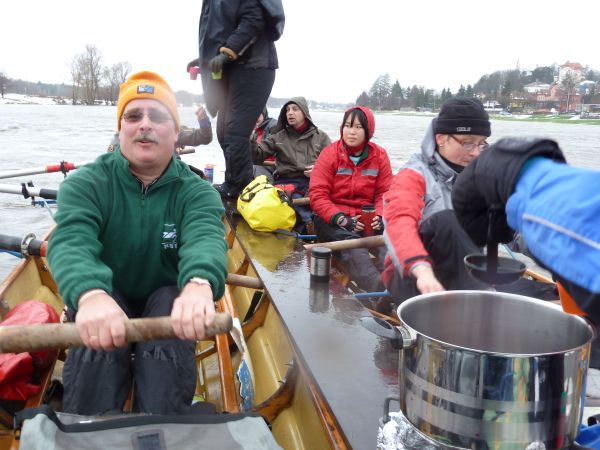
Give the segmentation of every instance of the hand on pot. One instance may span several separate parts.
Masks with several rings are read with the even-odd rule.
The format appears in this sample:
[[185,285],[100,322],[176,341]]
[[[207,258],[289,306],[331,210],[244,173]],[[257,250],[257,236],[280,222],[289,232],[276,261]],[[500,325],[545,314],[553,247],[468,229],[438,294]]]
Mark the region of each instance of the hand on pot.
[[498,242],[509,242],[513,237],[514,233],[508,225],[506,220],[505,205],[514,190],[519,175],[526,162],[533,157],[545,157],[561,162],[565,162],[564,155],[555,141],[544,139],[505,138],[500,140],[484,152],[459,174],[453,187],[452,194],[452,202],[458,220],[477,246],[485,246],[488,227],[488,209],[492,206],[496,208],[495,222],[493,226],[493,233]]

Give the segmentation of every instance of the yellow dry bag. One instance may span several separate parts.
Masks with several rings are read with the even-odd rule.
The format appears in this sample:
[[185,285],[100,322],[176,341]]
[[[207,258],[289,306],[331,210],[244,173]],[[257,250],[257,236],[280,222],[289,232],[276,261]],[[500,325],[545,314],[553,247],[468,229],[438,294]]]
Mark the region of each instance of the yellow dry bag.
[[244,188],[237,201],[237,207],[238,211],[244,218],[252,229],[258,231],[271,232],[278,229],[283,229],[289,231],[294,227],[296,220],[296,215],[289,199],[282,190],[275,187],[269,183],[265,175],[261,175],[257,177]]

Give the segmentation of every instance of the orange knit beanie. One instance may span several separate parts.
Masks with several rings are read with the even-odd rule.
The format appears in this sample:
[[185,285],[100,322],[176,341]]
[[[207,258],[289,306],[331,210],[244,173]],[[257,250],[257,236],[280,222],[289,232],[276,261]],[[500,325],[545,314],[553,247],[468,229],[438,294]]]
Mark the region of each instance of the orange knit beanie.
[[118,129],[121,130],[121,118],[126,105],[131,101],[135,99],[153,99],[161,102],[170,112],[179,131],[180,121],[177,107],[177,103],[173,92],[165,80],[156,73],[149,71],[143,71],[131,75],[124,83],[120,85],[120,90],[117,107],[117,115]]

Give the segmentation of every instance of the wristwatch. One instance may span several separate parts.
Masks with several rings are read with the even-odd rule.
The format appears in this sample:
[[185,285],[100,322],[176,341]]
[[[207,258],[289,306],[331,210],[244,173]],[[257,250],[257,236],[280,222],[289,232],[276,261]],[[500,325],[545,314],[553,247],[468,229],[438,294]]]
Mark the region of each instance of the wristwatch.
[[208,280],[197,277],[193,277],[188,281],[199,285],[207,285],[212,288],[209,281]]

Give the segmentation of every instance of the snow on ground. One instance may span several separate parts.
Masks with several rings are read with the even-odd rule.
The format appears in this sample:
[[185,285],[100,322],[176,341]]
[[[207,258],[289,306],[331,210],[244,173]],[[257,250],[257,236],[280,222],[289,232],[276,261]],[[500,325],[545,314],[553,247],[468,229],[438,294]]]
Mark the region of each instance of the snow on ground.
[[0,98],[0,104],[23,104],[46,105],[56,105],[57,103],[54,98],[49,97],[45,97],[27,96],[28,95],[9,93],[11,94],[5,94],[4,98]]

